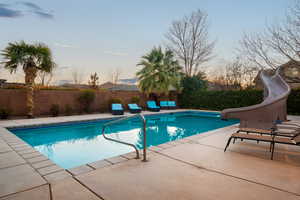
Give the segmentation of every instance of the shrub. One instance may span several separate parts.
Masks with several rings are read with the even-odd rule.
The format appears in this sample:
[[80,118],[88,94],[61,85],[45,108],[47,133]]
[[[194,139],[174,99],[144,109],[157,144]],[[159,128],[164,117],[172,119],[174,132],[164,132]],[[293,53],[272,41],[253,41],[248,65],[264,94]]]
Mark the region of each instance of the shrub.
[[289,96],[287,103],[287,111],[289,114],[293,114],[298,115],[300,114],[300,88],[294,90],[292,90]]
[[[184,93],[180,94],[178,98],[180,106],[184,108],[204,109],[215,110],[222,110],[228,108],[235,108],[248,106],[260,103],[263,101],[263,90],[246,90],[224,91],[204,91],[199,90],[199,91],[193,93],[185,94]],[[289,114],[300,114],[300,89],[295,89],[297,90],[292,90],[287,102],[287,110]]]
[[73,112],[73,108],[68,104],[65,105],[65,110],[64,110],[66,115],[71,115]]
[[5,86],[2,88],[0,89],[11,89],[18,90],[18,89],[22,90],[26,89],[26,86],[24,85],[7,85],[9,86]]
[[184,77],[181,82],[181,87],[183,88],[181,92],[181,95],[179,96],[181,102],[182,100],[183,104],[183,105],[188,106],[186,102],[189,102],[190,99],[188,99],[194,95],[192,94],[195,94],[201,91],[203,91],[207,89],[207,81],[201,79],[197,76],[192,76],[194,77]]
[[113,98],[109,100],[109,104],[116,103],[122,103],[122,100],[118,98]]
[[110,111],[111,109],[111,104],[116,103],[122,104],[122,100],[118,98],[111,98],[108,102],[108,107]]
[[8,119],[11,114],[11,110],[10,109],[0,108],[0,119]]
[[50,112],[53,117],[55,117],[59,115],[59,105],[57,104],[53,104],[50,108]]
[[194,77],[184,77],[181,82],[181,87],[183,88],[182,93],[192,93],[196,92],[200,90],[206,90],[207,88],[207,81],[202,79],[197,76],[192,76]]
[[77,91],[80,89],[76,88],[69,88],[65,87],[49,86],[36,86],[35,90],[36,89],[43,90],[51,90],[66,91]]
[[81,93],[78,98],[78,102],[80,103],[82,111],[89,113],[90,111],[90,105],[91,105],[95,98],[95,91],[93,90],[82,90]]
[[134,96],[130,99],[130,103],[134,103],[139,104],[140,101],[140,97],[138,96]]
[[241,90],[239,91],[199,91],[183,96],[183,94],[179,94],[179,101],[181,106],[187,108],[207,109],[214,110],[222,110],[228,108],[234,108],[247,106],[257,104],[261,102],[263,98],[263,92],[260,90]]

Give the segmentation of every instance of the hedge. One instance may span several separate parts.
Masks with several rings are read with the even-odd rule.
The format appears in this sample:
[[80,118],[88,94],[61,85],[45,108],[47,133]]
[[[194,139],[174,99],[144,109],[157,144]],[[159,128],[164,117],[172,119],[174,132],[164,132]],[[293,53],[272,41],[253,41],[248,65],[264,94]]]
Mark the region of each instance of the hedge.
[[287,110],[289,114],[296,114],[300,115],[300,87],[299,89],[293,90],[292,91],[290,95],[289,96],[287,104],[288,106],[287,105]]
[[[228,108],[235,108],[253,105],[262,102],[263,98],[263,90],[250,90],[228,91],[204,91],[198,90],[200,91],[194,92],[191,94],[183,94],[185,93],[180,94],[178,99],[180,106],[184,108],[201,109],[218,110],[222,110]],[[300,114],[300,89],[292,90],[292,91],[288,99],[288,107],[287,109],[289,114]]]

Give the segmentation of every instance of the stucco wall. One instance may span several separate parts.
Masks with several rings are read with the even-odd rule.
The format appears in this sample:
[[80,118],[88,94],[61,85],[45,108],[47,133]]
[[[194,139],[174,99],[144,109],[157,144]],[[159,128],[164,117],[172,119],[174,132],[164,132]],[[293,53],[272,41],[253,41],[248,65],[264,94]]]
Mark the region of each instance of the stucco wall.
[[[34,94],[34,99],[35,105],[34,112],[36,116],[43,115],[48,115],[50,109],[53,104],[58,104],[60,107],[62,113],[63,113],[67,104],[71,106],[73,110],[77,113],[80,111],[79,106],[77,99],[80,94],[80,91],[74,91],[52,90],[37,90]],[[141,101],[140,102],[141,106],[145,106],[146,97],[139,92],[133,91],[113,91],[115,92],[107,91],[97,91],[95,99],[91,106],[91,110],[94,112],[108,112],[108,101],[112,98],[117,98],[121,99],[124,105],[130,103],[130,99],[134,96],[140,96]],[[4,89],[0,89],[0,108],[8,108],[12,110],[12,115],[19,116],[26,115],[26,90]]]

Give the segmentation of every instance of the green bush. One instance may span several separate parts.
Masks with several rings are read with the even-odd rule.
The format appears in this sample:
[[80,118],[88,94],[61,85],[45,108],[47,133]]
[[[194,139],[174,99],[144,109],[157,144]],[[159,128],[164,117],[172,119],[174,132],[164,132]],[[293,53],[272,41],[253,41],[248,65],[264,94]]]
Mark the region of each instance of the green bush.
[[53,104],[50,108],[50,112],[53,117],[55,117],[59,115],[59,111],[60,109],[58,104]]
[[[225,91],[204,91],[199,90],[199,91],[187,94],[188,93],[183,93],[179,95],[178,99],[180,107],[187,108],[201,109],[218,110],[222,110],[228,108],[235,108],[248,106],[261,103],[263,100],[263,91],[259,90],[247,90]],[[300,89],[292,90],[292,91],[288,99],[287,106],[287,110],[289,114],[300,114]]]
[[122,104],[122,100],[118,98],[111,98],[109,101],[110,106],[112,103],[118,103]]
[[77,91],[80,89],[76,88],[70,88],[64,87],[50,86],[37,86],[36,89],[43,90],[51,90],[66,91]]
[[90,111],[90,106],[94,100],[95,98],[95,91],[93,90],[82,90],[81,93],[78,98],[78,102],[80,103],[81,107],[81,111],[83,111],[89,113]]
[[64,109],[65,115],[71,115],[73,112],[73,108],[68,104],[65,105],[65,111]]
[[110,100],[109,98],[108,105],[108,109],[111,110],[111,104],[115,103],[122,104],[122,100],[118,98],[111,98]]
[[8,119],[11,114],[12,113],[10,109],[0,108],[0,119]]
[[20,89],[21,90],[25,90],[26,88],[26,86],[24,85],[7,85],[9,86],[5,86],[0,89],[8,89],[19,90]]
[[205,91],[207,88],[207,81],[200,79],[198,76],[188,77],[187,76],[183,78],[181,82],[181,87],[183,88],[181,92],[181,95],[179,95],[179,101],[181,101],[183,106],[186,107],[192,107],[194,103],[193,102],[192,104],[193,100],[189,99],[194,96],[194,94],[198,93],[201,91]]
[[186,94],[190,94],[196,92],[200,90],[202,91],[207,89],[207,81],[202,79],[197,76],[193,76],[191,77],[184,77],[181,82],[181,87],[183,88],[182,93]]
[[192,93],[188,95],[183,96],[183,93],[179,97],[179,102],[182,107],[187,108],[205,109],[216,110],[222,110],[228,108],[234,108],[247,106],[257,104],[261,102],[263,98],[263,93],[259,90],[242,90],[240,91],[200,91]]
[[130,103],[134,103],[139,104],[140,101],[140,97],[138,96],[134,96],[130,99]]
[[297,89],[293,90],[292,90],[289,96],[287,103],[287,112],[290,114],[300,115],[300,88]]

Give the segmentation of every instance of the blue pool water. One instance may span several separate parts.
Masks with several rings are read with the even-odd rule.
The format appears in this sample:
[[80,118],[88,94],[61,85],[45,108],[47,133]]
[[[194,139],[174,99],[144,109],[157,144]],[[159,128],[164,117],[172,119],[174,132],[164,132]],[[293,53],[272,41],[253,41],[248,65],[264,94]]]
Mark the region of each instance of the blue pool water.
[[[44,126],[27,128],[18,128],[9,130],[28,143],[51,160],[60,166],[67,169],[111,157],[127,153],[133,151],[132,147],[105,140],[101,134],[102,125],[109,120],[98,120],[87,122],[79,122]],[[227,121],[222,121],[218,112],[180,112],[178,113],[151,115],[146,116],[147,124],[147,146],[154,146],[171,141],[223,127],[236,123],[238,122],[233,120]],[[143,138],[141,130],[142,123],[138,118],[134,118],[108,127],[106,131],[109,137],[135,144],[139,149],[143,148]]]

